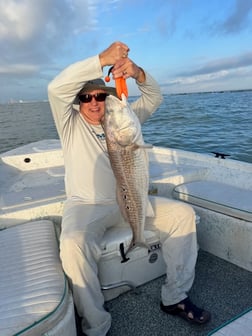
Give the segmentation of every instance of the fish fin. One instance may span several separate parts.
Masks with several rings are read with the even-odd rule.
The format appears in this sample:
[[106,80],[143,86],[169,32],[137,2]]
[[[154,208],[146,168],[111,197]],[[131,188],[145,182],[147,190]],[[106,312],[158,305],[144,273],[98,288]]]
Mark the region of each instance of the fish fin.
[[141,145],[139,145],[139,148],[153,148],[153,146],[154,145],[145,143]]
[[144,143],[143,144],[139,144],[135,142],[133,145],[132,149],[134,150],[141,149],[146,149],[153,148],[153,145]]

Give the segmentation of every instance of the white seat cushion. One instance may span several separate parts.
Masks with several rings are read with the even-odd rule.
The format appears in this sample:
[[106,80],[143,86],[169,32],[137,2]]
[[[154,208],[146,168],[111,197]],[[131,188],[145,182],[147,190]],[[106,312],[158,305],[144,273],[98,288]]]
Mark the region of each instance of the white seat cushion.
[[238,316],[211,333],[208,335],[217,336],[247,336],[252,335],[252,309],[250,309],[250,310]]
[[252,221],[252,191],[225,184],[223,183],[211,181],[194,181],[192,182],[186,183],[179,185],[174,188],[173,194],[175,198],[182,200],[195,205],[219,212],[224,214],[242,219],[248,221]]
[[51,329],[63,318],[62,313],[65,309],[64,304],[68,304],[68,292],[66,280],[62,270],[59,258],[58,246],[52,221],[43,220],[39,221],[22,224],[0,231],[0,263],[1,267],[0,284],[0,296],[1,300],[0,313],[0,336],[7,336],[22,333],[22,335],[41,335]]

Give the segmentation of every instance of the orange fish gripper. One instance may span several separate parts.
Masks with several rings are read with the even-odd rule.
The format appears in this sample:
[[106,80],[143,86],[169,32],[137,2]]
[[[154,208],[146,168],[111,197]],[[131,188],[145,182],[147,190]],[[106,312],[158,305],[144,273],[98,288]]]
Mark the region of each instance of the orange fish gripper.
[[[121,99],[122,94],[124,94],[128,99],[128,90],[126,82],[126,79],[122,77],[120,77],[115,79],[116,92],[119,99]],[[113,66],[109,69],[108,74],[105,78],[105,81],[108,82],[110,81],[110,76],[112,69],[113,71]]]

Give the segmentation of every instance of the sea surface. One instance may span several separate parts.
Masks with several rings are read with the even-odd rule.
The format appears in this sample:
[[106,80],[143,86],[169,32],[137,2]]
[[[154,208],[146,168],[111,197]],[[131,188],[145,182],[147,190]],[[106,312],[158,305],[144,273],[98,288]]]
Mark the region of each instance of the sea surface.
[[[230,155],[230,158],[252,163],[252,90],[242,91],[180,94],[164,95],[164,99],[161,105],[151,118],[146,121],[143,126],[143,134],[146,142],[154,145],[185,150],[202,153],[220,152]],[[58,138],[48,102],[20,102],[22,103],[0,104],[0,153],[10,150],[18,146],[43,139],[51,139]]]

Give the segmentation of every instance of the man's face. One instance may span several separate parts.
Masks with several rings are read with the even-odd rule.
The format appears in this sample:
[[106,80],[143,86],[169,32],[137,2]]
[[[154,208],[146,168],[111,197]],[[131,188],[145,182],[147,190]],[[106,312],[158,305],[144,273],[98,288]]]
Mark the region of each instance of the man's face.
[[[103,118],[105,111],[105,100],[103,101],[97,101],[93,95],[98,95],[98,97],[100,93],[106,94],[107,93],[103,90],[99,89],[97,90],[93,90],[86,93],[81,94],[85,96],[87,95],[91,95],[92,97],[91,101],[89,102],[82,102],[80,98],[80,112],[81,114],[88,123],[95,125],[100,124],[100,123]],[[104,99],[104,94],[103,97]]]

